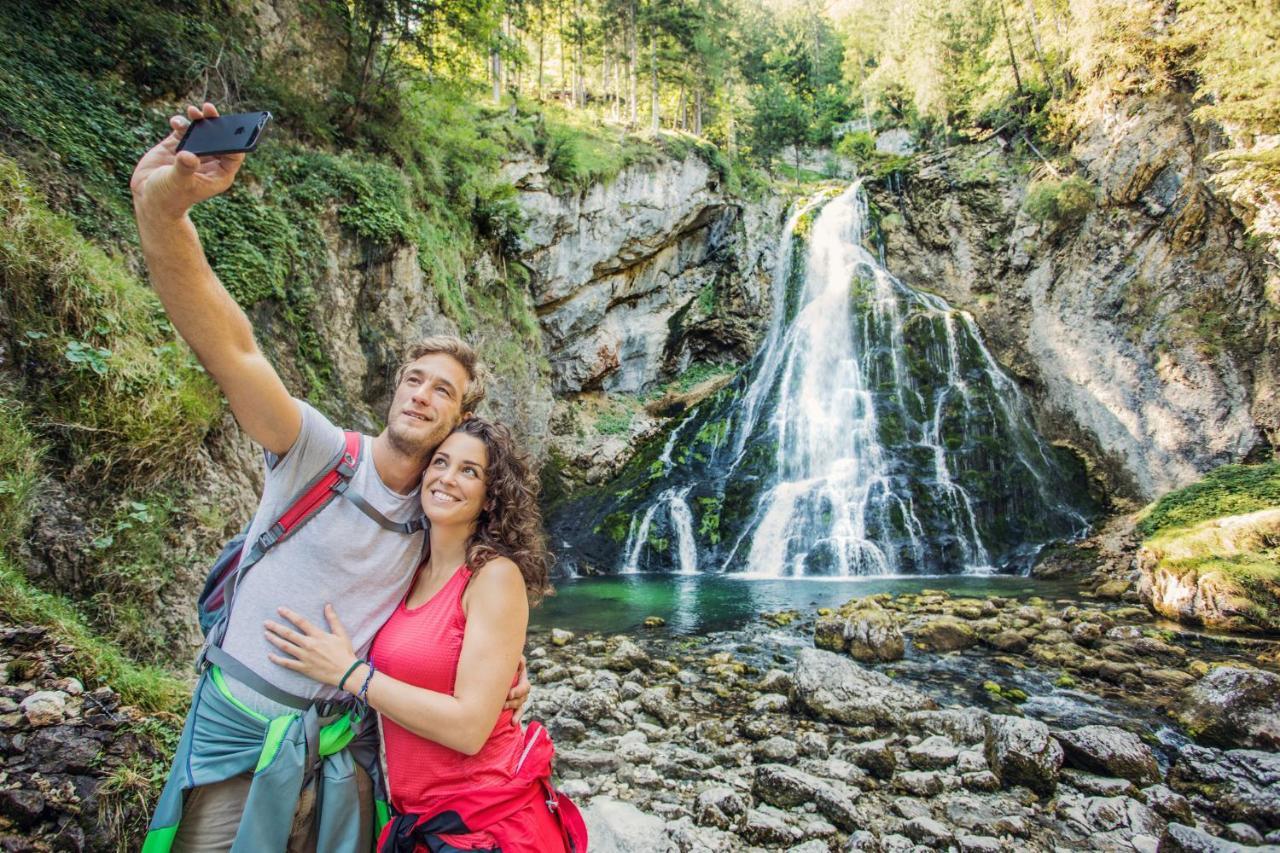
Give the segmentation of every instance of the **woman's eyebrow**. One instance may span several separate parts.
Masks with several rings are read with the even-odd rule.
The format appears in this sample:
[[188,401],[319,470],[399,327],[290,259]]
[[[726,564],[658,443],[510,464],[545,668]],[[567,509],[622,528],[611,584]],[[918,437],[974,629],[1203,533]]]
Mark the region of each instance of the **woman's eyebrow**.
[[469,460],[465,460],[461,463],[465,465],[470,465],[479,469],[484,470],[485,466],[480,463],[473,461]]

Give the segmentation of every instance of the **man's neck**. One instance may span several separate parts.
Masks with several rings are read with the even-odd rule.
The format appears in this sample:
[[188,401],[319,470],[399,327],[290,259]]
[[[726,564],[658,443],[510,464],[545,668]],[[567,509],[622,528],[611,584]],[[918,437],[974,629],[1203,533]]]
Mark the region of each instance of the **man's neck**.
[[393,448],[385,430],[372,441],[372,455],[375,468],[384,485],[397,494],[407,494],[413,491],[420,481],[425,464],[423,460],[407,456]]

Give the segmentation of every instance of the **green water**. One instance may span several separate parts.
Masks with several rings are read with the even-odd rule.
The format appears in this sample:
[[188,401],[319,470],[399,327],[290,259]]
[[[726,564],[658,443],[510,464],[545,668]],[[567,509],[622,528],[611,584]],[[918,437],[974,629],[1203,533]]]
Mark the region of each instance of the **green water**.
[[1048,599],[1077,598],[1076,583],[1038,580],[1019,576],[965,576],[957,575],[846,579],[751,579],[722,575],[696,575],[640,574],[557,581],[557,594],[545,600],[531,615],[532,629],[566,628],[573,631],[624,632],[639,628],[647,616],[658,616],[666,621],[666,629],[674,634],[693,635],[739,627],[764,613],[792,609],[810,613],[818,607],[837,607],[854,597],[883,593],[917,593],[923,589],[943,589],[956,596],[981,597],[991,595],[1022,598],[1037,595]]

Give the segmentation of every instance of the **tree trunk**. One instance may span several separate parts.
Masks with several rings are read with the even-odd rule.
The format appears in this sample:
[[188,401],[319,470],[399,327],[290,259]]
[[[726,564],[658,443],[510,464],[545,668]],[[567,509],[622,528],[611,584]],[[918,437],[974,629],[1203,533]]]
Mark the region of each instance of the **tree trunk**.
[[1005,9],[1004,0],[998,0],[1011,66],[1015,79],[1016,90],[1020,101],[1024,98],[1024,91],[1018,64],[1011,38],[1011,34],[1008,20]]
[[628,6],[628,27],[627,40],[629,87],[628,95],[629,117],[629,127],[634,130],[638,124],[638,44],[636,14],[636,0],[631,0]]
[[696,91],[695,96],[694,133],[699,136],[702,136],[703,92],[700,86]]
[[687,130],[687,123],[686,118],[687,114],[686,91],[686,85],[683,79],[680,84],[678,99],[676,126],[682,131]]
[[660,127],[659,104],[659,91],[657,57],[657,41],[656,34],[650,31],[650,75],[651,93],[650,102],[651,124],[651,132],[656,134]]

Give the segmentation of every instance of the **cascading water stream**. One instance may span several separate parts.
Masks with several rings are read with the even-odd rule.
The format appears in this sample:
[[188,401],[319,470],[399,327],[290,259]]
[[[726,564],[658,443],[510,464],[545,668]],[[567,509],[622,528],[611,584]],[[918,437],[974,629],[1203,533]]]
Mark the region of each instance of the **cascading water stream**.
[[867,247],[868,203],[859,183],[837,194],[828,192],[791,215],[780,244],[773,285],[774,316],[761,349],[736,382],[688,413],[668,435],[658,454],[638,457],[615,483],[615,500],[602,506],[592,533],[612,539],[617,571],[728,572],[751,576],[848,576],[1025,570],[1044,543],[1085,532],[1089,507],[1079,470],[1036,434],[1024,396],[986,348],[972,319],[933,294],[916,291],[896,279]]

